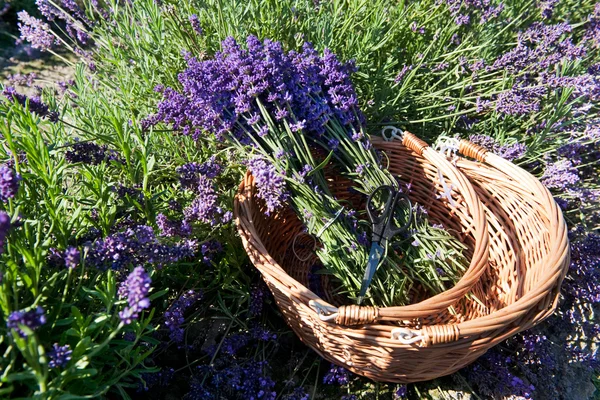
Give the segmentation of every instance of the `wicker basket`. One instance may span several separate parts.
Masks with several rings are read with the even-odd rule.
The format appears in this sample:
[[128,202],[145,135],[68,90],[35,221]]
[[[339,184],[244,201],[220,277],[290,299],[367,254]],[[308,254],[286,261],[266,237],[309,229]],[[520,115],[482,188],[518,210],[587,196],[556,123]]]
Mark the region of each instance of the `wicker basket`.
[[[289,251],[291,240],[301,228],[300,223],[291,211],[270,217],[264,216],[260,202],[255,199],[252,175],[247,175],[236,198],[235,211],[239,231],[251,260],[263,275],[288,323],[303,341],[325,358],[358,374],[380,381],[407,383],[431,379],[452,373],[473,361],[493,345],[549,316],[555,308],[559,287],[568,265],[568,245],[564,221],[551,195],[535,178],[514,165],[467,142],[461,142],[461,152],[480,161],[459,160],[458,166],[470,180],[471,185],[465,185],[460,174],[437,153],[408,133],[402,141],[385,142],[375,138],[372,142],[390,158],[390,171],[408,179],[413,186],[412,199],[429,208],[432,222],[441,221],[452,232],[457,232],[471,250],[471,266],[461,281],[452,289],[418,303],[403,307],[380,308],[336,305],[329,304],[307,289],[310,265],[301,262]],[[461,201],[454,206],[435,197],[444,191],[436,177],[442,164],[446,177],[452,176],[454,198]],[[477,202],[471,200],[472,208],[464,206],[472,191],[483,200],[487,230],[485,239],[478,237]]]

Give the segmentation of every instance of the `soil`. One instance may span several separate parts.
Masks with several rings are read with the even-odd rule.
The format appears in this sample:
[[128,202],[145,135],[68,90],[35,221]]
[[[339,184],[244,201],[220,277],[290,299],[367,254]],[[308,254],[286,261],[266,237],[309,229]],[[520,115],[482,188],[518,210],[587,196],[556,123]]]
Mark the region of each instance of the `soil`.
[[8,81],[9,75],[35,73],[37,77],[34,81],[34,86],[47,87],[56,87],[57,82],[62,81],[66,81],[73,78],[75,70],[73,65],[77,60],[73,54],[66,52],[57,52],[58,56],[33,49],[28,45],[19,45],[5,48],[0,48],[0,84],[14,86],[19,91],[27,94],[31,94],[35,92],[35,87],[30,87],[17,85],[13,85]]

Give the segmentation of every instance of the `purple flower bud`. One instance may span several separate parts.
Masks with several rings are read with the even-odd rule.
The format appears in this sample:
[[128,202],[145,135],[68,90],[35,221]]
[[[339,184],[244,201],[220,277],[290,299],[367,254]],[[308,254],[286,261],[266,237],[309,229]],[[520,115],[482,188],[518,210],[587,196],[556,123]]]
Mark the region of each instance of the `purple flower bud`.
[[0,168],[0,200],[3,201],[7,201],[7,200],[15,197],[18,191],[19,183],[21,179],[20,175],[14,172],[15,171],[5,165],[1,165]]
[[15,101],[24,107],[28,104],[29,111],[38,115],[43,118],[47,118],[50,122],[57,122],[59,116],[57,112],[53,112],[49,111],[49,107],[45,104],[42,101],[38,96],[34,96],[29,98],[25,95],[21,94],[16,91],[14,87],[6,87],[2,93],[7,99]]
[[203,297],[203,293],[190,290],[187,292],[182,294],[171,306],[164,314],[165,324],[169,329],[170,333],[170,338],[176,343],[181,345],[184,341],[184,330],[182,326],[185,321],[184,315],[186,310]]
[[22,325],[34,331],[39,327],[45,324],[47,320],[44,309],[39,305],[36,309],[28,311],[24,311],[22,310],[11,312],[7,320],[7,327],[9,330],[14,329],[22,337],[28,336],[21,328]]
[[49,359],[50,359],[48,363],[48,367],[52,369],[58,368],[65,367],[72,358],[72,350],[68,344],[61,346],[57,343],[54,342],[53,349],[48,352]]
[[5,212],[4,211],[0,211],[0,253],[2,253],[5,243],[6,238],[11,227],[11,219],[9,215]]
[[347,385],[350,381],[351,377],[351,373],[347,370],[345,368],[341,367],[331,364],[330,369],[323,379],[323,383],[329,385],[334,385],[343,386]]
[[119,298],[126,298],[128,305],[119,314],[121,321],[126,325],[130,324],[139,317],[139,313],[144,309],[149,308],[150,302],[147,296],[150,290],[151,280],[145,271],[143,267],[136,267],[129,275],[125,281],[120,284],[119,291]]
[[190,14],[189,20],[193,30],[199,35],[201,35],[203,34],[203,30],[200,24],[200,22],[199,18],[196,14],[192,14],[191,16]]
[[66,267],[70,269],[72,269],[76,268],[79,264],[81,260],[80,257],[80,252],[77,248],[73,247],[69,247],[64,253],[64,262]]

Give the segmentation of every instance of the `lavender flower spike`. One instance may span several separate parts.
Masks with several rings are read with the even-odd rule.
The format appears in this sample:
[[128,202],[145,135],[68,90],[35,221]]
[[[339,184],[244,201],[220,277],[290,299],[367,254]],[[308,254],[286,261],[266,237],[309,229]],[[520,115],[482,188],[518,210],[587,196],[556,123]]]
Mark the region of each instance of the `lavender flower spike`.
[[17,42],[21,43],[24,41],[30,42],[33,48],[39,49],[43,51],[50,49],[55,44],[56,40],[55,36],[51,32],[49,25],[41,20],[30,16],[26,11],[22,11],[17,14],[19,21],[18,25],[21,35]]
[[150,290],[151,279],[145,271],[143,267],[136,267],[129,275],[119,288],[118,294],[120,298],[127,298],[128,306],[118,314],[121,320],[126,325],[130,324],[139,317],[139,313],[150,306],[150,301],[147,296]]
[[58,368],[66,366],[71,359],[72,351],[69,345],[60,346],[58,343],[54,343],[53,349],[48,352],[48,355],[50,360],[48,363],[48,367],[52,369]]
[[65,266],[70,269],[74,269],[75,268],[79,265],[80,261],[80,252],[77,248],[73,247],[69,247],[64,253],[64,256]]
[[15,101],[24,107],[28,104],[29,111],[47,119],[52,122],[56,122],[59,120],[59,116],[58,112],[54,111],[49,111],[49,107],[45,104],[44,104],[39,96],[33,96],[29,98],[25,94],[18,93],[14,87],[5,87],[2,93],[8,100]]
[[21,326],[25,326],[33,331],[42,325],[46,324],[46,317],[44,309],[39,306],[36,309],[28,311],[19,310],[11,313],[10,314],[7,321],[7,327],[9,330],[14,329],[22,337],[28,336],[21,328]]
[[6,237],[11,227],[11,219],[9,215],[3,211],[0,211],[0,254],[1,254],[4,246]]
[[14,172],[15,171],[5,165],[1,165],[0,168],[0,200],[5,201],[16,196],[19,186],[19,182],[21,179],[20,175]]
[[255,179],[258,190],[258,197],[262,198],[265,202],[267,207],[266,215],[267,215],[281,207],[287,198],[287,194],[285,188],[284,176],[277,172],[274,166],[266,161],[265,159],[258,157],[248,161],[248,166]]

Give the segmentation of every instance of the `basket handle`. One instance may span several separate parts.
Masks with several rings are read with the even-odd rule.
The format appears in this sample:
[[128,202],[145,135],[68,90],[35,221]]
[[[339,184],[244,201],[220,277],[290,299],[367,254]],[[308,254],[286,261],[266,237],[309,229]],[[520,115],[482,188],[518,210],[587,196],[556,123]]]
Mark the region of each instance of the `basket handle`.
[[466,156],[478,160],[476,161],[485,162],[488,150],[484,148],[465,139],[461,139],[459,143],[459,147],[458,151],[462,154]]
[[426,142],[419,138],[415,135],[407,131],[405,131],[403,136],[403,140],[402,144],[410,149],[414,151],[419,155],[422,155],[424,150],[430,146]]
[[321,321],[334,321],[336,324],[346,326],[370,324],[379,320],[379,310],[377,307],[352,305],[344,305],[339,307],[335,307],[318,300],[309,300],[309,305],[318,315]]
[[384,126],[381,132],[381,137],[385,142],[390,142],[396,139],[400,139],[403,145],[410,149],[414,151],[419,155],[422,155],[423,151],[429,146],[426,142],[422,140],[415,135],[407,131],[404,131],[394,126],[388,125],[389,126]]
[[[378,307],[352,305],[335,307],[318,300],[309,300],[309,305],[317,314],[320,320],[326,322],[334,322],[339,325],[346,326],[363,325],[375,323],[379,320],[379,311]],[[391,330],[391,339],[396,340],[407,345],[418,344],[422,347],[439,344],[454,342],[458,340],[460,336],[460,331],[457,325],[432,325],[417,329],[402,327],[395,328]]]
[[399,341],[403,344],[409,345],[418,343],[422,347],[426,347],[432,345],[448,343],[454,342],[458,340],[460,336],[460,331],[457,325],[432,325],[430,326],[426,326],[421,329],[413,329],[401,327],[392,329],[391,334],[391,338]]

